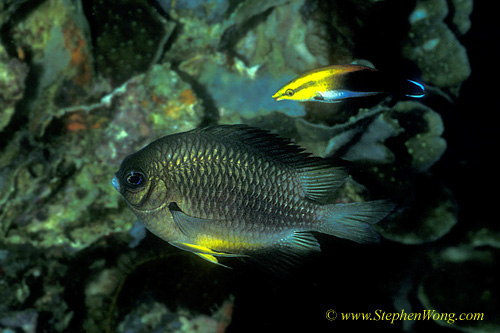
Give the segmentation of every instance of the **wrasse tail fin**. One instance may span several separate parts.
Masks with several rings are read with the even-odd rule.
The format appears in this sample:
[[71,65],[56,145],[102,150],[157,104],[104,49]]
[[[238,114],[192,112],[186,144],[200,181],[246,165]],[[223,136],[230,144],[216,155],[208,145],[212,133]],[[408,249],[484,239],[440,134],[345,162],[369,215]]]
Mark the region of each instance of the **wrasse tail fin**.
[[417,98],[421,98],[425,96],[425,89],[424,85],[418,82],[411,80],[408,79],[407,82],[408,89],[405,95],[406,97]]
[[425,96],[425,88],[423,84],[413,80],[401,78],[394,74],[381,71],[360,70],[355,72],[347,73],[343,81],[344,85],[342,89],[343,94],[342,98],[359,97],[363,97],[377,94],[378,93],[391,95],[398,99],[405,96],[411,98],[421,98]]
[[375,224],[388,215],[394,209],[395,204],[389,201],[382,200],[366,202],[343,204],[327,205],[323,214],[323,223],[316,231],[327,234],[361,243],[375,243],[380,241],[380,236],[372,229],[371,225]]

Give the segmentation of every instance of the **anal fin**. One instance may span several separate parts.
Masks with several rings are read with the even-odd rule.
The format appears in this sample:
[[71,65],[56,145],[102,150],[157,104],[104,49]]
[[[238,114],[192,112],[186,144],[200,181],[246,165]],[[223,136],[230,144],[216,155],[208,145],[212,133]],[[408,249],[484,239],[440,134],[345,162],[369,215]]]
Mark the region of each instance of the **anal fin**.
[[309,254],[321,251],[319,243],[311,232],[305,231],[293,231],[293,232],[279,240],[275,245],[270,247],[252,251],[248,253],[249,255],[247,259],[261,269],[269,272],[277,276],[287,276],[293,271],[294,267],[298,266],[303,263]]

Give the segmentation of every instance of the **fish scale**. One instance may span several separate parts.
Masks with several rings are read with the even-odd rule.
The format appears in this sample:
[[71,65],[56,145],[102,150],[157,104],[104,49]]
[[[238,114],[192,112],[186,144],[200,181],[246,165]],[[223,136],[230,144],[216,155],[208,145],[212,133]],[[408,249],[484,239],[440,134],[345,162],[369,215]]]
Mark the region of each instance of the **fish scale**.
[[303,149],[266,131],[242,125],[220,125],[172,135],[158,140],[126,158],[112,181],[113,186],[120,192],[136,215],[150,231],[175,246],[194,253],[213,263],[219,263],[217,257],[238,256],[249,256],[260,259],[265,258],[276,265],[276,258],[289,260],[311,251],[319,251],[319,244],[310,231],[320,232],[359,242],[376,242],[379,238],[371,226],[389,213],[393,205],[385,200],[348,204],[330,204],[329,199],[342,184],[347,175],[344,169],[331,165],[323,159],[304,153]]
[[[207,167],[208,175],[213,177],[215,183],[220,189],[212,202],[221,201],[220,207],[227,207],[228,202],[225,202],[226,194],[235,191],[237,187],[241,191],[239,195],[231,198],[233,201],[229,203],[237,208],[234,212],[238,209],[246,208],[250,208],[249,212],[253,211],[260,212],[272,213],[277,200],[281,199],[277,192],[279,187],[271,187],[267,193],[263,193],[261,183],[264,187],[270,185],[266,177],[258,183],[251,183],[244,182],[244,178],[241,178],[236,174],[244,172],[237,167],[231,169],[221,168],[215,163]],[[203,202],[201,191],[194,193],[185,193],[186,197],[195,197],[192,201],[191,207],[196,207],[195,202]],[[190,175],[195,174],[195,170],[185,170],[184,179],[194,179]],[[272,174],[274,170],[266,170],[265,167],[261,168],[257,165],[258,170],[262,170],[259,175],[267,171]],[[199,215],[203,214],[202,209],[192,210],[192,213]],[[254,196],[260,198],[260,200],[243,200],[250,196]],[[194,183],[198,185],[200,176],[194,175],[195,180]],[[189,190],[191,187],[185,183],[184,188]],[[228,214],[223,209],[218,214]],[[219,153],[224,153],[224,149],[218,149]],[[224,160],[223,156],[220,160]],[[255,222],[259,222],[258,218]]]
[[[185,210],[186,214],[209,218],[229,219],[233,221],[247,221],[247,230],[256,230],[255,224],[262,224],[273,220],[277,221],[283,215],[289,215],[289,220],[277,224],[289,226],[294,224],[299,227],[302,221],[291,221],[300,214],[291,211],[294,207],[292,203],[294,195],[298,197],[298,193],[291,193],[290,198],[280,194],[295,188],[282,188],[282,184],[273,184],[273,179],[278,179],[282,171],[275,168],[267,161],[259,160],[255,161],[255,168],[251,170],[240,170],[241,164],[233,162],[239,158],[235,152],[224,143],[210,147],[213,152],[204,163],[204,169],[213,180],[215,187],[219,189],[211,202],[210,207],[202,206],[196,203],[207,202],[201,191],[189,192],[193,188],[188,184],[184,183],[181,192],[187,190],[182,194],[187,198],[191,198],[190,202],[186,202],[186,206],[192,208]],[[184,168],[183,179],[194,179],[195,189],[198,189],[199,179],[203,176],[195,171],[200,169],[196,161],[192,162],[184,157],[182,159],[190,163],[191,168]],[[238,173],[242,173],[245,171],[254,175],[255,182],[247,182],[243,185],[244,179],[237,176]],[[239,184],[241,188],[246,187],[245,191],[239,192],[238,196],[228,197],[227,193],[233,192]],[[273,230],[269,226],[267,232],[273,232],[282,233],[281,229]],[[227,163],[233,167],[231,168],[221,166]],[[286,206],[281,204],[284,200],[288,201]],[[229,232],[223,237],[230,237]],[[186,156],[192,152],[186,151]],[[195,146],[201,143],[194,142]],[[251,201],[249,197],[255,198]],[[270,235],[259,235],[266,237]],[[259,237],[257,232],[255,237]]]

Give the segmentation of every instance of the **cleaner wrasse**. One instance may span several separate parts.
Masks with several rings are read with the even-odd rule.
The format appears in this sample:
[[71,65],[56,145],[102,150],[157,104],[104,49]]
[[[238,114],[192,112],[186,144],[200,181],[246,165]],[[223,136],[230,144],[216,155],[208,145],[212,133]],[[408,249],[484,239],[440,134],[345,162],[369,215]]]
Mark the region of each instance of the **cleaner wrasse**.
[[317,69],[304,73],[286,84],[282,87],[272,96],[276,101],[289,100],[304,102],[314,101],[315,102],[334,103],[349,98],[353,98],[370,96],[382,94],[391,94],[397,96],[404,96],[414,98],[422,98],[425,94],[425,88],[421,83],[411,80],[399,79],[391,75],[373,68],[359,65],[335,65]]

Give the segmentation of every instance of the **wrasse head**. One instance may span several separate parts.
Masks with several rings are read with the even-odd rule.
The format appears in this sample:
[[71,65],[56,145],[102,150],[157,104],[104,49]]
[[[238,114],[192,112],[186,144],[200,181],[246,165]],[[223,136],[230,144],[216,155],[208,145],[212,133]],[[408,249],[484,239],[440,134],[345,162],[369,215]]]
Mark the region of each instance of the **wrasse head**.
[[306,101],[310,99],[310,92],[301,89],[301,84],[296,82],[298,80],[293,80],[278,90],[272,97],[276,101],[288,100],[299,101]]

